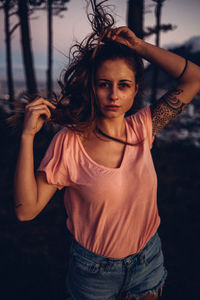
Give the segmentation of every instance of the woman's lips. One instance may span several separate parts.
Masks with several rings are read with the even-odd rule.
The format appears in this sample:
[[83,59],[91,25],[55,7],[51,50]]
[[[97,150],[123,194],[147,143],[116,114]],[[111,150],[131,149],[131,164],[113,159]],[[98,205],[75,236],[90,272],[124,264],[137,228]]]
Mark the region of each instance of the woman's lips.
[[113,110],[114,111],[119,109],[121,107],[117,105],[107,105],[105,106],[107,110]]

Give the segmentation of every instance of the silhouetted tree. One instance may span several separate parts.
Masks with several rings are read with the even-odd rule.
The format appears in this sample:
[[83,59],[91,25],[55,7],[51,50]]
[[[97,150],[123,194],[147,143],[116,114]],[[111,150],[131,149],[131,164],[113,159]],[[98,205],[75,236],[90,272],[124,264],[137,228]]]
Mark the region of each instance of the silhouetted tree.
[[[155,29],[156,37],[156,46],[160,46],[160,34],[161,16],[161,12],[162,6],[165,1],[166,0],[151,0],[157,3],[155,11],[156,21],[156,25]],[[152,89],[152,93],[151,98],[152,102],[156,100],[157,94],[157,87],[158,75],[159,71],[157,67],[155,65],[153,74]]]
[[138,37],[142,39],[143,39],[144,35],[143,27],[143,23],[144,5],[144,0],[129,0],[128,3],[128,11],[127,15],[128,21],[128,26],[136,35]]
[[[143,24],[144,4],[144,0],[129,0],[127,6],[127,25],[136,35],[138,37],[142,39],[143,39],[144,35]],[[138,97],[138,102],[136,99],[134,106],[134,110],[131,112],[133,113],[140,109],[142,107],[142,103],[140,99]]]
[[24,66],[26,83],[28,93],[32,94],[37,92],[37,87],[34,69],[33,59],[32,52],[31,42],[30,33],[29,22],[29,18],[30,10],[29,12],[30,7],[29,2],[28,0],[18,0],[18,14],[20,21],[21,42],[22,48]]
[[71,0],[31,0],[30,3],[34,8],[32,9],[39,9],[43,10],[46,9],[47,11],[47,62],[47,92],[49,96],[50,97],[51,97],[52,91],[52,77],[53,57],[53,16],[57,16],[62,17],[61,11],[62,12],[67,10],[66,3],[70,1]]
[[47,91],[50,98],[52,91],[52,75],[53,47],[53,15],[59,16],[63,16],[61,14],[62,11],[66,11],[67,10],[66,3],[70,1],[68,0],[47,0],[47,4],[48,22],[48,56],[47,63],[48,61],[47,76]]
[[[147,27],[147,31],[145,32],[145,36],[149,36],[155,33],[156,37],[155,43],[159,48],[160,44],[160,32],[162,31],[166,32],[170,30],[173,30],[177,27],[171,24],[161,24],[161,15],[163,3],[167,0],[151,0],[156,3],[155,11],[156,23],[155,27]],[[151,100],[152,102],[156,100],[157,94],[157,84],[159,71],[157,67],[155,66],[154,65],[152,84],[152,89]]]
[[11,45],[11,36],[14,31],[18,27],[19,23],[15,24],[11,29],[10,22],[10,17],[16,13],[15,9],[16,5],[16,1],[12,0],[2,0],[4,1],[0,1],[2,5],[0,9],[3,9],[4,13],[4,19],[5,35],[6,55],[6,60],[7,80],[7,85],[8,89],[9,99],[10,102],[14,101],[15,96],[14,95],[14,86],[12,70],[12,64]]

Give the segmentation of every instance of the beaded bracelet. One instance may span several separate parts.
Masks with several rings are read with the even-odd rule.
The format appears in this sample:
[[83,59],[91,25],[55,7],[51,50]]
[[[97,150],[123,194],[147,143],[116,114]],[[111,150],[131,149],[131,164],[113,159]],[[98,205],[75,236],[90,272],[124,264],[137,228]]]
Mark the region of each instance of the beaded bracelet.
[[185,58],[185,65],[183,70],[179,76],[179,77],[176,78],[176,80],[180,80],[183,76],[187,68],[188,62],[187,58],[186,60]]

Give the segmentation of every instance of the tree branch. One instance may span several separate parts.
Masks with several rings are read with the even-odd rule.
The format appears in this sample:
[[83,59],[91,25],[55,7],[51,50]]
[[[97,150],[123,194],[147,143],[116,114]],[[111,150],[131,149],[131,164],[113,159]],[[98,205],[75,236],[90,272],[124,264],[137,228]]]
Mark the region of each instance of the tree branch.
[[20,24],[20,22],[16,24],[13,26],[13,29],[12,27],[9,33],[9,35],[13,35],[12,34]]
[[[159,30],[165,32],[166,32],[170,30],[174,30],[178,27],[176,25],[168,24],[161,24]],[[154,27],[147,27],[147,31],[144,32],[144,36],[147,37],[153,34],[157,33],[157,29],[156,26]]]
[[15,11],[11,13],[9,13],[9,17],[13,17],[11,16],[16,15],[18,14],[18,10]]

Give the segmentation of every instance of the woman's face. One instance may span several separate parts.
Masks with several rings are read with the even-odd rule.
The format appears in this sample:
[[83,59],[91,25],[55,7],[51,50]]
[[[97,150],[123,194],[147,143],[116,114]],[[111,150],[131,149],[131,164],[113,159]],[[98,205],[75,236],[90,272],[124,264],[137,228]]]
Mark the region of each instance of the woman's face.
[[103,118],[118,118],[124,116],[127,111],[132,107],[134,99],[136,95],[138,90],[138,86],[135,82],[135,74],[131,67],[129,67],[127,63],[123,58],[117,58],[112,60],[107,60],[102,63],[97,70],[96,77],[96,91],[99,109],[101,113]]

